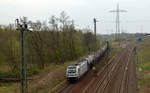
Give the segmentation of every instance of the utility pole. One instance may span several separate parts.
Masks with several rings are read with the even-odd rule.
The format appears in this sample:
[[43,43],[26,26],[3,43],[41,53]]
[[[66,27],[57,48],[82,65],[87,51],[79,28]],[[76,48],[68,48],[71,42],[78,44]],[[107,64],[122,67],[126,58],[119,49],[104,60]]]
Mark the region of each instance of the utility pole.
[[119,5],[118,3],[117,5],[117,9],[115,10],[109,11],[112,12],[116,12],[116,37],[115,35],[116,40],[119,40],[120,36],[120,13],[123,12],[128,12],[125,10],[120,10]]
[[27,20],[25,16],[23,19],[23,20],[16,19],[16,23],[15,21],[17,30],[21,32],[21,93],[28,93],[28,88],[27,73],[27,65],[25,55],[26,55],[25,50],[25,32],[30,30],[28,30]]
[[[96,57],[97,44],[96,33],[96,24],[98,21],[97,22],[96,18],[93,19],[94,23],[94,29],[95,41],[95,52],[94,56]],[[96,59],[94,64],[95,66],[96,63]]]

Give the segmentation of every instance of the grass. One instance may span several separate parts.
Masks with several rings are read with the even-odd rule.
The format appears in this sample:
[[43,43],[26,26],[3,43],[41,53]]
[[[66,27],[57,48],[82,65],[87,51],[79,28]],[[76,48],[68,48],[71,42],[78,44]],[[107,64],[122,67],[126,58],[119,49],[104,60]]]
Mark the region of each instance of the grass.
[[150,82],[150,75],[146,74],[143,76],[142,77],[140,81],[140,84],[143,86],[145,86],[149,84]]
[[59,82],[53,87],[49,89],[50,92],[54,91],[58,89],[64,85],[66,81],[67,80],[62,80],[64,81]]
[[150,61],[148,61],[142,60],[142,57],[139,64],[140,68],[141,66],[142,72],[145,72],[150,71]]
[[[46,76],[48,72],[55,72],[53,73],[63,70],[65,70],[67,66],[74,64],[76,61],[69,61],[67,62],[63,63],[65,64],[56,64],[58,65],[54,64],[50,64],[46,66],[44,70],[42,70],[34,69],[34,70],[30,72],[30,74],[39,76],[39,79],[44,77]],[[52,86],[49,86],[39,90],[38,93],[48,93],[52,91],[54,91],[61,87],[65,84],[66,81],[65,74],[63,79],[61,79],[57,78],[57,77],[50,81],[48,81],[48,83],[52,83]],[[17,93],[14,91],[18,91],[16,92],[20,91],[20,85],[8,84],[2,84],[4,85],[0,86],[0,93]],[[78,59],[79,60],[80,60],[86,56],[83,56]],[[32,86],[32,82],[30,85]],[[36,92],[31,92],[34,93]],[[5,90],[6,89],[8,90]]]
[[147,46],[147,44],[149,44],[147,40],[145,42],[144,40],[140,47],[141,48],[139,52],[138,51],[139,65],[138,63],[139,66],[142,70],[143,71],[139,73],[141,74],[140,81],[140,85],[143,86],[141,87],[146,86],[150,84],[150,47]]
[[51,88],[41,90],[40,93],[50,93],[57,90],[58,89],[63,86],[66,82],[66,80],[60,81],[59,81],[55,80],[57,81],[53,81],[57,84]]
[[[44,77],[44,76],[48,74],[44,73],[47,69],[47,71],[55,72],[65,69],[66,67],[75,63],[74,61],[67,61],[69,62],[65,62],[64,64],[54,65],[56,64],[51,64],[47,66],[44,70],[40,71],[35,69],[36,70],[32,71],[32,74],[40,75],[40,78]],[[17,85],[6,83],[2,84],[1,83],[0,89],[0,93],[13,93],[11,92],[16,93],[15,91],[20,91],[20,85]],[[53,87],[46,89],[42,89],[37,93],[48,93],[49,91],[53,91],[64,84],[65,80],[65,79],[60,81],[60,80],[56,78],[57,79],[52,80],[51,82],[53,83]],[[2,76],[3,74],[6,75],[6,73],[0,73]],[[10,73],[9,74],[10,76]]]
[[[59,64],[57,65],[53,64],[49,65],[44,69],[46,70],[44,70],[38,74],[39,78],[39,80],[43,78],[47,77],[48,73],[51,72],[55,74],[51,74],[51,77],[54,77],[48,81],[42,84],[46,84],[47,85],[43,88],[42,88],[39,90],[40,89],[36,88],[40,86],[35,87],[30,91],[33,93],[50,93],[48,92],[53,91],[57,89],[59,89],[57,88],[63,85],[64,85],[64,81],[66,80],[65,75],[64,73],[63,76],[58,75],[58,72],[62,71],[65,72],[63,71],[67,68],[66,67],[75,63],[74,61],[70,61],[66,62],[63,64]],[[29,84],[32,86],[34,86],[36,82],[35,81]],[[49,86],[47,86],[48,83]],[[64,78],[59,78],[62,77]]]
[[[13,85],[7,84],[3,84],[1,88],[0,86],[0,93],[8,93],[12,93],[13,90],[14,92],[19,90],[21,88],[17,85]],[[11,91],[11,92],[10,92],[10,91]]]
[[143,72],[150,71],[150,59],[149,61],[150,55],[150,48],[142,51],[138,54],[139,56],[139,65],[142,69]]
[[[53,84],[54,85],[50,88],[41,90],[39,93],[48,93],[54,91],[55,91],[61,87],[65,84],[66,80],[65,78],[62,80],[60,80],[56,78],[51,81]],[[61,65],[59,65],[55,67],[53,65],[52,69],[53,67],[53,70],[58,70],[56,71],[63,69],[67,68],[66,67],[75,63],[74,61],[69,61],[71,62],[67,62]]]

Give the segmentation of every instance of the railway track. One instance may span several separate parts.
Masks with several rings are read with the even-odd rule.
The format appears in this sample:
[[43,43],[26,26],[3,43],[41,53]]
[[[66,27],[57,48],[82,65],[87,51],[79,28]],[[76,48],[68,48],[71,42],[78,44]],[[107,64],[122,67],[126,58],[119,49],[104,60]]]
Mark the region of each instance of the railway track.
[[[128,60],[124,68],[123,77],[122,77],[119,89],[119,92],[117,93],[128,93],[128,75],[129,63],[131,59],[130,58],[129,56],[128,59]],[[132,54],[128,55],[131,56],[131,55]]]
[[[109,69],[114,69],[115,68],[114,65],[116,65],[119,61],[124,53],[123,52],[121,56],[117,55],[119,56],[119,60],[118,58],[117,62],[113,62],[115,58],[115,57],[112,58],[108,63],[108,64],[103,67],[103,70],[102,68],[100,72],[99,70],[98,77],[101,79],[97,79],[93,78],[90,82],[83,90],[81,93],[97,93],[100,88],[102,88],[102,84],[107,81],[105,79],[107,78],[108,74],[107,72],[112,70]],[[93,85],[92,86],[93,83],[97,83]],[[109,74],[111,73],[110,71]],[[101,93],[103,93],[102,91]]]
[[[113,63],[112,61],[111,63],[108,68],[107,66],[103,71],[104,72],[100,74],[103,74],[103,78],[102,76],[98,81],[95,82],[99,82],[95,84],[97,85],[93,87],[96,87],[92,89],[94,90],[90,89],[91,87],[90,85],[89,90],[87,87],[86,90],[88,91],[85,92],[85,91],[81,93],[104,93],[106,92],[106,89],[112,79],[112,77],[115,77],[113,76],[115,72],[116,74],[118,70],[119,72],[119,68],[120,69],[125,67],[121,66],[122,62],[126,61],[125,60],[121,60],[126,57],[127,52],[131,50],[129,48],[128,51],[127,51],[123,53],[122,52],[122,56],[121,54],[120,56],[117,61],[118,62]],[[129,87],[127,85],[129,84],[126,84],[126,89]],[[129,59],[130,55],[127,55],[128,56],[128,60],[129,62]],[[126,65],[127,67],[129,63],[128,61]],[[128,76],[126,80],[127,82],[128,80]],[[88,92],[89,91],[91,92]]]
[[[132,49],[133,50],[130,46],[130,49],[128,49],[129,51],[127,59],[126,57],[127,60],[122,61],[122,66],[119,72],[117,77],[116,78],[120,79],[118,80],[116,80],[115,79],[115,78],[111,81],[111,85],[110,86],[112,87],[109,87],[108,92],[101,92],[104,93],[110,93],[111,90],[111,93],[135,93],[133,92],[129,92],[129,87],[127,86],[131,85],[128,83],[133,81],[129,80],[129,78],[132,76],[129,76],[133,73],[129,72],[133,66],[134,66],[136,65],[132,64],[134,60],[133,61],[134,57]],[[115,80],[115,81],[113,83],[113,80]]]
[[[135,56],[132,51],[133,49],[131,51],[130,57],[129,55],[128,61],[124,69],[124,72],[123,77],[121,81],[120,87],[120,91],[117,93],[128,93],[129,91],[129,87],[127,86],[131,85],[129,83],[130,80],[129,79],[131,72],[128,71],[132,70],[132,67],[135,66],[134,61],[135,63],[134,56]],[[136,78],[136,75],[135,76]]]
[[[105,74],[105,75],[101,80],[101,81],[98,85],[97,87],[96,85],[96,88],[94,92],[95,93],[104,93],[107,89],[107,87],[112,79],[113,76],[114,78],[114,73],[117,73],[117,70],[118,72],[121,64],[120,60],[123,59],[121,58],[125,56],[121,55],[122,56],[118,58],[120,59],[116,60],[118,61],[116,62],[110,66]],[[123,54],[125,54],[124,52]]]
[[[58,92],[55,93],[73,93],[74,92],[73,89],[76,89],[78,86],[78,82],[79,84],[80,83],[80,79],[79,82],[78,81],[76,85],[76,83],[74,84],[70,84],[68,83],[64,85],[66,86],[62,87]],[[101,59],[101,63],[102,63],[106,62],[107,56],[106,55]],[[88,87],[89,84],[89,87],[91,82],[91,85],[94,81],[94,78],[91,80],[90,81],[86,87]],[[99,74],[103,73],[102,72],[102,71],[98,73]],[[89,72],[89,74],[94,74],[90,72]],[[83,90],[83,91],[87,91],[85,90]],[[79,93],[81,93],[80,91]],[[111,60],[112,60],[112,59],[111,58]],[[81,79],[81,81],[82,81],[82,80]],[[84,89],[85,89],[85,88],[84,87]],[[86,93],[87,92],[85,92],[85,93]],[[81,91],[82,91],[82,90],[81,90]]]
[[[131,74],[130,70],[134,65],[135,64],[131,61],[135,61],[133,60],[132,60],[134,56],[132,52],[132,47],[129,47],[125,49],[119,54],[115,57],[114,57],[110,60],[106,63],[108,63],[107,65],[103,65],[97,74],[97,76],[92,76],[94,72],[90,71],[90,75],[86,76],[86,80],[83,80],[79,81],[77,84],[73,84],[65,85],[62,89],[61,91],[57,92],[58,93],[133,93],[128,91],[130,87],[127,85],[132,85],[130,84],[129,84],[131,80],[130,76]],[[105,63],[106,60],[103,60],[102,63]],[[91,79],[87,79],[88,76]],[[82,82],[84,81],[84,83]],[[112,88],[112,92],[111,90]],[[116,80],[117,79],[119,80]],[[86,84],[85,82],[86,81]]]
[[68,93],[69,90],[72,90],[70,89],[74,86],[68,83],[65,85],[64,86],[64,87],[60,89],[57,93]]
[[119,91],[118,93],[128,93],[129,88],[128,90],[129,81],[129,77],[130,73],[129,71],[131,70],[134,60],[133,48],[132,50],[131,48],[130,52],[131,52],[128,58],[128,60],[124,68],[123,76],[121,80]]

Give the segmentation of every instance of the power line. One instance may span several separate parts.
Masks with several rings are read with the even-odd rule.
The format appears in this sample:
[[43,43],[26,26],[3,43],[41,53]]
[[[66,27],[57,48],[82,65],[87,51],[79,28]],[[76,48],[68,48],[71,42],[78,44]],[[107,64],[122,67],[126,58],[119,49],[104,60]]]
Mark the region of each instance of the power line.
[[115,10],[109,11],[111,12],[115,12],[116,14],[116,39],[119,39],[119,36],[118,36],[120,33],[120,13],[124,12],[128,12],[126,10],[122,10],[119,8],[119,4],[117,4],[117,9]]

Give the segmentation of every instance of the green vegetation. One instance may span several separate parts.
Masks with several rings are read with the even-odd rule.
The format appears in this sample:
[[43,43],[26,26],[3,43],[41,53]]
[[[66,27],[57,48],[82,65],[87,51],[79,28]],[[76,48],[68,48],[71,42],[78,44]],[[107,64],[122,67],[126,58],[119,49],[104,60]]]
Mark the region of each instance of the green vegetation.
[[[83,29],[85,30],[76,29],[74,25],[74,21],[70,20],[68,16],[67,16],[65,12],[61,12],[60,17],[51,16],[49,20],[48,21],[49,23],[37,21],[35,22],[29,21],[30,26],[34,30],[31,32],[26,32],[26,59],[28,70],[28,76],[36,75],[38,74],[42,76],[40,77],[44,77],[43,72],[48,70],[52,72],[59,70],[67,68],[65,67],[74,63],[74,60],[80,59],[80,57],[87,55],[92,52],[95,48],[94,35],[90,29]],[[10,77],[15,77],[19,78],[20,77],[21,65],[21,55],[20,36],[20,32],[15,30],[13,26],[14,25],[4,26],[0,25],[0,44],[1,42],[0,49],[0,76],[1,78]],[[17,85],[3,85],[5,87],[10,91],[20,90],[19,89]],[[100,35],[98,35],[97,38],[97,46],[95,47],[99,48],[104,44]],[[60,82],[60,80],[54,80],[55,84],[49,89],[51,90],[55,89],[55,87],[59,86]],[[0,87],[0,93],[5,90],[2,88],[4,87]],[[36,28],[35,26],[36,23]]]
[[145,86],[149,84],[150,82],[150,76],[143,76],[141,79],[140,84],[143,86]]
[[1,88],[0,86],[0,93],[10,93],[10,90],[12,92],[13,90],[14,92],[19,90],[21,88],[17,85],[13,85],[7,84],[3,84]]
[[142,72],[141,73],[141,77],[140,82],[141,86],[148,86],[146,85],[150,84],[150,46],[149,48],[150,44],[148,43],[149,41],[149,39],[145,39],[140,45],[139,49],[140,49],[138,54],[139,60],[139,66]]
[[[38,79],[36,80],[32,80],[34,81],[29,84],[29,89],[31,92],[32,93],[49,93],[50,91],[54,91],[60,87],[62,87],[66,81],[65,75],[64,72],[67,66],[71,65],[75,63],[75,61],[67,61],[69,62],[64,62],[66,63],[59,65],[61,64],[56,65],[58,64],[49,64],[49,65],[45,67],[45,69],[38,71],[41,73],[36,73],[36,76],[38,76]],[[18,93],[20,90],[20,84],[19,84],[4,83],[0,85],[0,93],[9,93],[11,90],[11,93]],[[49,84],[49,85],[43,88],[39,88],[39,87],[43,86],[38,83],[36,83],[40,81],[40,79],[44,78],[48,78],[52,77],[54,77],[48,81],[44,82],[47,84]],[[48,76],[47,77],[48,73],[52,73],[51,72],[55,74],[50,75],[50,77]],[[57,73],[59,72],[61,71],[62,74],[60,75]],[[78,60],[82,59],[84,57],[80,57]],[[39,86],[33,87],[35,84]],[[59,77],[64,77],[62,78]]]
[[[36,30],[31,33],[30,32],[26,32],[26,57],[28,65],[29,72],[29,76],[31,74],[37,74],[39,71],[39,69],[43,69],[49,64],[55,63],[56,64],[62,64],[67,61],[72,60],[74,60],[81,56],[86,55],[90,47],[91,51],[95,50],[94,49],[94,35],[90,32],[88,32],[92,30],[86,29],[87,33],[84,33],[80,30],[75,29],[74,26],[73,22],[69,24],[67,22],[71,20],[69,20],[67,15],[63,12],[62,12],[59,19],[54,16],[52,16],[49,21],[49,25],[53,25],[49,27],[49,26],[39,21],[35,22],[35,23],[30,21],[31,24],[38,24],[37,27],[39,26],[38,30],[33,28],[34,30]],[[11,26],[7,26],[9,27],[0,27],[0,44],[1,42],[0,51],[0,76],[2,77],[4,76],[3,72],[5,75],[9,74],[13,76],[13,75],[17,76],[21,68],[20,64],[21,60],[20,55],[20,33],[11,28]],[[98,46],[96,47],[100,47],[101,42],[101,37],[98,37]],[[61,24],[59,28],[58,26],[58,22],[60,22],[59,24]]]

